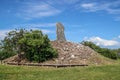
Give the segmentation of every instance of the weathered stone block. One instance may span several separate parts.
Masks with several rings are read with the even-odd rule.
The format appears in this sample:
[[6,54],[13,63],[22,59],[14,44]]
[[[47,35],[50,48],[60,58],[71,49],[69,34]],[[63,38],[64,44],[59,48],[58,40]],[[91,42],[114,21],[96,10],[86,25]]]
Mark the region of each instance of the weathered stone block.
[[58,42],[59,41],[66,41],[65,35],[64,32],[64,26],[62,24],[58,22],[56,25],[57,28],[56,33]]

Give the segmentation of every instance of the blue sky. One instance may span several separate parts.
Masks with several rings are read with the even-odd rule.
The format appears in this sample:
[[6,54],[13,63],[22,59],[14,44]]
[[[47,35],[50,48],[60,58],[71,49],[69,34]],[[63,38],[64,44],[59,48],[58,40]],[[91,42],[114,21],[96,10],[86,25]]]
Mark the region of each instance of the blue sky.
[[92,41],[93,42],[98,45],[102,47],[113,48],[120,48],[120,23],[120,0],[0,0],[0,39],[3,39],[7,32],[16,28],[24,28],[28,30],[31,29],[38,29],[42,30],[45,34],[49,34],[48,35],[51,40],[55,40],[56,38],[56,22],[62,22],[65,27],[65,34],[68,41],[76,42],[80,42],[84,40]]

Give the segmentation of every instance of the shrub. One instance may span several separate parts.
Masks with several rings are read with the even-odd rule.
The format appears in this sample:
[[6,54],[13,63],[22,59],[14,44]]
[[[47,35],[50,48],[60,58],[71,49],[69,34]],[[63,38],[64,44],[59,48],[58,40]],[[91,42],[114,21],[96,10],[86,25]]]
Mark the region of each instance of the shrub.
[[116,50],[112,50],[107,48],[102,48],[94,44],[93,42],[84,41],[80,43],[86,46],[88,46],[97,52],[106,57],[113,59],[117,59],[118,58],[117,51]]
[[22,51],[26,52],[25,53],[26,58],[30,61],[34,61],[41,62],[45,61],[49,59],[51,59],[55,57],[57,57],[57,51],[51,47],[50,42],[50,41],[47,35],[43,35],[42,33],[43,32],[38,30],[32,31],[31,29],[31,31],[26,33],[23,38],[19,40],[19,44],[25,46],[20,50]]

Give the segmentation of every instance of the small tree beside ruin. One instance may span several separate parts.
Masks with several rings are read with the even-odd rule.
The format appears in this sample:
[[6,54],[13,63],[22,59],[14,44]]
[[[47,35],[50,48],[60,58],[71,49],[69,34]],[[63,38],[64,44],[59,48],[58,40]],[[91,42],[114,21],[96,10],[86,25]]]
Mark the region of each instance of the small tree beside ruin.
[[24,34],[23,38],[19,40],[19,45],[20,45],[24,46],[21,48],[21,52],[22,50],[25,54],[25,57],[30,61],[42,62],[48,60],[52,58],[57,57],[57,55],[58,55],[56,50],[51,47],[50,42],[50,41],[47,35],[43,35],[42,33],[43,32],[38,30],[32,31],[33,30],[30,31],[25,34]]

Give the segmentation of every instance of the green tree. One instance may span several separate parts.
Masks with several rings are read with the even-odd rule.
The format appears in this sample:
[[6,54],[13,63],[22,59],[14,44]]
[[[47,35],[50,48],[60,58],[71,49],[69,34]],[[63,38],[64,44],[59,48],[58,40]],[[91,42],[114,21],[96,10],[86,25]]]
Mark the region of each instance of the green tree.
[[2,60],[9,57],[14,55],[17,54],[19,55],[17,56],[21,57],[22,54],[20,53],[24,52],[24,54],[25,57],[30,61],[35,61],[40,62],[45,61],[52,58],[57,57],[57,51],[51,47],[53,46],[50,45],[50,41],[47,35],[44,35],[41,31],[37,30],[34,31],[30,30],[32,31],[27,31],[24,29],[20,29],[18,30],[14,30],[9,32],[5,38],[1,41],[0,46],[0,60]]
[[47,35],[43,35],[42,33],[43,32],[38,30],[32,31],[31,29],[31,31],[26,33],[23,38],[19,40],[19,45],[23,45],[25,47],[21,48],[21,51],[25,52],[25,54],[26,58],[30,61],[33,61],[42,62],[52,58],[57,57],[57,53],[55,49],[52,48],[50,44],[50,40],[49,40]]
[[14,55],[18,53],[20,54],[20,47],[22,46],[18,45],[18,42],[23,36],[26,31],[26,30],[23,29],[17,30],[17,29],[9,32],[8,33],[4,39],[2,41],[1,39],[0,50],[0,59],[2,60],[9,57]]

